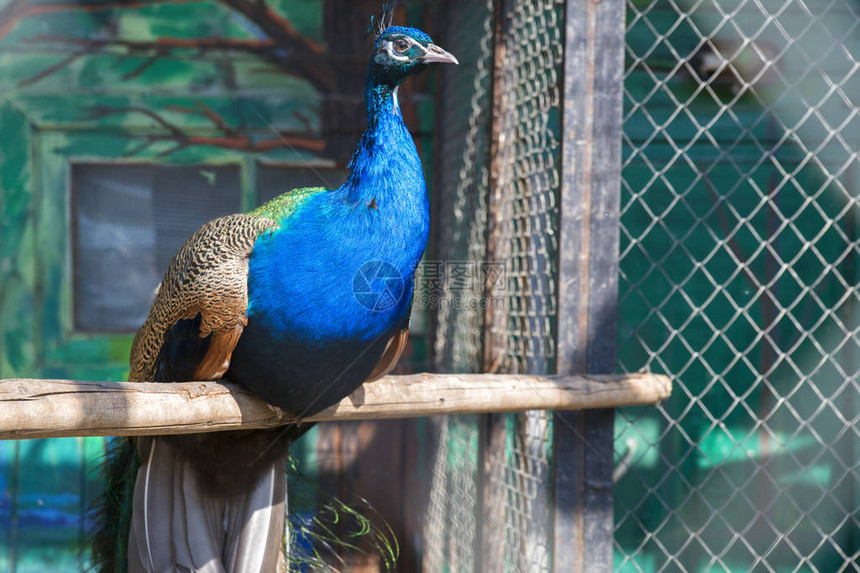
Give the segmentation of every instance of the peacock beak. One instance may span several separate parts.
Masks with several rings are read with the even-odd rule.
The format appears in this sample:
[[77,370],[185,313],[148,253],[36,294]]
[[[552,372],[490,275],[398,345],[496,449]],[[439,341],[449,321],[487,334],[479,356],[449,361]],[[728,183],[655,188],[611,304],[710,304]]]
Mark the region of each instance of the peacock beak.
[[425,49],[425,54],[419,59],[424,63],[452,63],[456,65],[459,64],[458,60],[453,55],[434,44],[428,44]]

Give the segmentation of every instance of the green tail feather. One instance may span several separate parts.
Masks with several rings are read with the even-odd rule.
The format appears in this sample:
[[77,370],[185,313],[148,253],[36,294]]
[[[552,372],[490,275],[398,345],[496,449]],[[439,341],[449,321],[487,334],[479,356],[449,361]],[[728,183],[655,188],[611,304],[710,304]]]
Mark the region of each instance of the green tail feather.
[[[399,545],[389,525],[380,518],[366,500],[358,500],[357,504],[350,505],[338,499],[333,499],[308,518],[294,513],[290,514],[288,565],[288,571],[320,571],[331,572],[348,570],[348,556],[363,556],[378,555],[381,571],[395,572],[399,551]],[[368,518],[356,505],[370,510],[378,519]]]
[[302,475],[295,458],[290,456],[287,469],[290,483],[288,499],[288,518],[289,526],[286,539],[288,572],[332,572],[348,570],[350,557],[377,555],[382,572],[395,572],[400,549],[395,535],[390,526],[368,501],[357,496],[349,503],[333,496],[322,489],[312,480]]
[[106,460],[102,467],[103,481],[105,489],[92,510],[93,529],[90,533],[89,543],[91,551],[93,569],[99,573],[125,573],[127,568],[127,548],[130,523],[133,491],[139,463],[134,445],[128,438],[114,438],[107,441]]

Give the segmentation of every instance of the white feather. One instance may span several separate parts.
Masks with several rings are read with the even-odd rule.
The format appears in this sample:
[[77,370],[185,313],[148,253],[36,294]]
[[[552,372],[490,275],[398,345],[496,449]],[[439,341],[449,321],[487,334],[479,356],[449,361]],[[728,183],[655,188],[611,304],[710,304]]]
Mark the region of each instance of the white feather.
[[155,571],[154,559],[152,553],[148,523],[148,505],[149,487],[150,475],[155,447],[157,440],[151,440],[151,447],[147,462],[144,484],[144,501],[143,505],[144,513],[143,519],[144,523],[144,529],[147,548],[147,552],[151,570]]
[[[255,511],[252,519],[258,519],[266,524],[270,523],[274,500],[273,498],[275,481],[275,466],[273,465],[268,478],[269,484],[269,491],[268,496],[269,502],[266,506]],[[265,552],[260,550],[257,554],[259,558],[259,562],[256,567],[256,570],[262,571]],[[263,546],[267,546],[268,536],[272,534],[272,528],[267,526],[267,539]]]

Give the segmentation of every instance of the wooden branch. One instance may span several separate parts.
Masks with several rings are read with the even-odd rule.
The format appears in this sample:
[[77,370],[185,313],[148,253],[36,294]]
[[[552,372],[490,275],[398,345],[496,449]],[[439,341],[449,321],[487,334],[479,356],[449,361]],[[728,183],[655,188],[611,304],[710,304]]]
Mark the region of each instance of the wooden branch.
[[107,48],[122,48],[129,54],[157,52],[161,55],[172,49],[183,49],[201,52],[209,50],[241,51],[253,54],[267,54],[277,47],[272,39],[247,39],[207,37],[193,38],[160,37],[150,41],[136,40],[125,40],[118,38],[97,39],[72,36],[64,36],[44,34],[40,34],[28,39],[29,44],[59,44],[84,47],[91,51]]
[[178,106],[165,106],[166,111],[189,113],[207,118],[222,135],[196,135],[184,132],[181,128],[165,119],[158,112],[139,106],[132,106],[113,108],[102,106],[90,106],[90,119],[99,119],[118,114],[138,113],[147,116],[169,133],[147,135],[145,144],[135,149],[135,153],[142,151],[156,142],[172,142],[176,145],[157,156],[164,157],[194,145],[205,145],[251,152],[263,152],[279,148],[295,148],[313,151],[322,151],[326,143],[318,138],[273,130],[274,137],[256,139],[248,135],[242,135],[238,129],[230,127],[223,118],[204,104],[197,102],[199,109],[182,108]]
[[169,3],[176,4],[183,3],[202,2],[207,0],[159,0],[133,1],[112,1],[100,0],[89,2],[36,3],[29,0],[16,0],[0,11],[0,41],[22,20],[29,17],[58,12],[69,11],[96,12],[107,11],[117,9],[136,9]]
[[[172,383],[86,382],[63,380],[11,379],[0,381],[0,439],[18,439],[81,436],[145,435],[195,433],[226,430],[277,427],[297,421],[293,416],[268,404],[236,385],[207,382]],[[404,376],[388,376],[363,386],[338,404],[303,421],[321,421],[417,417],[438,415],[548,409],[571,410],[654,404],[670,395],[672,382],[665,376],[644,374],[591,376],[464,375],[427,373]]]
[[[99,40],[69,37],[39,36],[37,40],[82,44],[91,49],[99,45],[110,46],[124,46],[130,50],[201,49],[237,50],[256,54],[263,60],[278,67],[282,72],[306,79],[317,89],[328,93],[337,86],[335,74],[321,44],[297,31],[287,19],[263,2],[244,0],[216,0],[227,8],[240,14],[252,22],[265,37],[256,39],[224,38],[161,38],[154,41],[125,41],[119,38]],[[68,11],[97,12],[115,10],[132,10],[156,5],[201,2],[205,0],[104,0],[79,2],[37,3],[27,0],[14,0],[0,10],[0,40],[6,37],[22,19],[50,13]],[[309,57],[314,61],[304,61]]]

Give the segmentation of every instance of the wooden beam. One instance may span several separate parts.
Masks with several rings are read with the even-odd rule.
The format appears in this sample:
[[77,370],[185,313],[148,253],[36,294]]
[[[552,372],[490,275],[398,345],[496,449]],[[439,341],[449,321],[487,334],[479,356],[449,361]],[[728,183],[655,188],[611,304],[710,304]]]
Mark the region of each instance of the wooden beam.
[[[557,356],[557,374],[614,372],[617,367],[616,346],[622,150],[625,0],[565,0],[565,20],[561,143],[562,178],[560,198]],[[574,573],[610,573],[613,569],[613,464],[614,410],[607,408],[578,413],[556,412],[553,429],[554,476],[552,570]]]
[[[0,381],[0,439],[22,439],[55,437],[177,434],[242,429],[276,427],[297,421],[291,414],[267,404],[237,385],[208,382],[169,383],[91,382],[62,380],[10,379]],[[340,403],[304,420],[320,421],[417,417],[436,415],[521,411],[532,409],[576,410],[631,405],[649,405],[669,397],[672,382],[665,376],[644,374],[601,376],[551,376],[464,374],[424,374],[389,376],[363,386]]]

